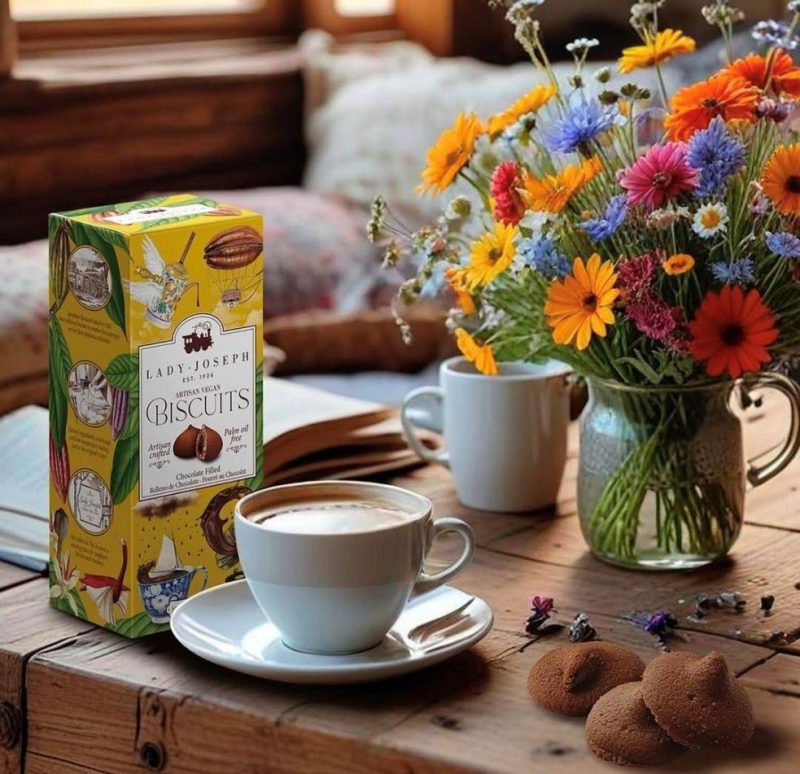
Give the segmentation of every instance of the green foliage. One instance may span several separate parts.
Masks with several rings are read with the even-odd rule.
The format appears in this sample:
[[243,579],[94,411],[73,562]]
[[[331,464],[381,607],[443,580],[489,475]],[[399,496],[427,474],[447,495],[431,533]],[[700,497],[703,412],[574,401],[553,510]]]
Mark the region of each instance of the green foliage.
[[49,381],[48,388],[50,415],[50,433],[57,449],[63,448],[66,440],[66,430],[68,407],[67,386],[71,362],[69,350],[59,322],[56,316],[51,316],[49,323]]
[[122,503],[137,483],[139,472],[139,462],[138,458],[139,450],[138,433],[124,437],[120,437],[116,443],[112,463],[110,490],[114,504]]

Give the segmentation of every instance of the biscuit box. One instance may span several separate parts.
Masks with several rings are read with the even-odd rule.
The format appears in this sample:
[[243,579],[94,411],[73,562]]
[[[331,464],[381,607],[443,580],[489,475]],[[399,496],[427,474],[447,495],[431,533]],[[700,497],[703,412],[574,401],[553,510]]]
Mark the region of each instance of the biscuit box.
[[50,215],[49,224],[50,260],[49,340],[50,600],[53,607],[133,638],[167,629],[171,612],[180,601],[205,588],[241,577],[232,525],[235,500],[260,487],[263,479],[262,384],[263,229],[260,215],[191,195],[180,195]]

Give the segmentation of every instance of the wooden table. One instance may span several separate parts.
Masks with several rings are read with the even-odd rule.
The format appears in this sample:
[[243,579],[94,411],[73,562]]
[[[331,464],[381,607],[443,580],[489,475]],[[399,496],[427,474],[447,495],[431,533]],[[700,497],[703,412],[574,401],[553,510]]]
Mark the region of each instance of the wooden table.
[[[496,612],[495,630],[471,651],[421,673],[370,686],[327,688],[283,686],[227,672],[186,653],[168,634],[133,642],[48,609],[46,580],[0,563],[0,769],[17,772],[23,759],[27,774],[163,770],[171,772],[428,772],[474,770],[500,772],[577,772],[614,770],[587,752],[581,719],[563,719],[536,708],[527,696],[525,682],[530,667],[547,649],[565,641],[565,634],[530,644],[522,631],[531,595],[552,595],[563,622],[585,610],[603,638],[629,645],[648,660],[659,653],[655,641],[619,616],[626,610],[670,610],[680,619],[680,637],[670,640],[670,648],[700,652],[719,649],[747,684],[759,724],[749,748],[733,754],[690,753],[669,771],[796,772],[800,764],[800,586],[800,459],[783,475],[748,497],[748,522],[728,564],[689,574],[638,574],[606,566],[587,554],[575,515],[575,459],[572,455],[556,512],[525,517],[471,512],[456,501],[447,472],[430,467],[395,480],[432,497],[439,513],[463,516],[474,525],[480,546],[474,563],[457,585],[488,600]],[[745,613],[716,612],[699,624],[687,621],[693,597],[701,591],[738,590],[749,600]],[[746,428],[753,446],[768,447],[786,426],[782,411],[753,410]],[[766,618],[758,611],[761,594],[775,594],[774,614]]]

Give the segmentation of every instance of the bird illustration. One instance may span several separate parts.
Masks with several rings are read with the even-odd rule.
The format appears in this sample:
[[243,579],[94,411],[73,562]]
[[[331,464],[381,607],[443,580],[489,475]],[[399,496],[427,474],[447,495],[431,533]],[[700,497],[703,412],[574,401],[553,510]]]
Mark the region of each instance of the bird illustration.
[[116,623],[118,613],[120,618],[125,618],[130,590],[123,582],[127,568],[128,554],[126,541],[121,539],[122,562],[119,573],[116,578],[100,575],[86,574],[80,579],[81,590],[86,592],[95,605],[98,612],[106,623]]
[[195,235],[192,231],[179,261],[167,265],[152,239],[147,235],[143,241],[143,254],[145,266],[136,268],[135,272],[143,281],[124,281],[131,298],[147,307],[146,318],[159,327],[169,327],[177,304],[188,289],[194,287],[196,291],[196,305],[199,306],[199,283],[191,281],[185,263]]

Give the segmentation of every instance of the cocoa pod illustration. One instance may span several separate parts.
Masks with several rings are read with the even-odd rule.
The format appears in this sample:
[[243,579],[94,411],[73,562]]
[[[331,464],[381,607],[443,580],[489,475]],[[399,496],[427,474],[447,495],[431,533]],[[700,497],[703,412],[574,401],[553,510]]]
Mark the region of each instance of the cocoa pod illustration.
[[241,226],[228,229],[217,234],[206,246],[204,250],[204,258],[209,267],[223,270],[240,268],[252,263],[263,250],[263,240],[260,234],[250,226]]
[[127,422],[129,411],[129,391],[111,385],[112,404],[111,415],[111,426],[113,439],[117,439],[121,435],[125,428]]
[[69,233],[68,227],[65,222],[61,222],[57,228],[51,248],[50,265],[50,280],[55,309],[60,308],[69,290],[68,277],[68,267],[70,250]]
[[70,466],[67,446],[66,441],[61,449],[57,448],[51,435],[49,438],[49,456],[51,477],[57,493],[62,501],[66,501],[70,477]]

